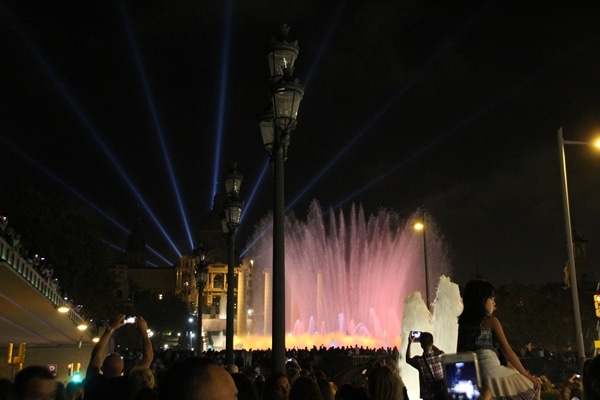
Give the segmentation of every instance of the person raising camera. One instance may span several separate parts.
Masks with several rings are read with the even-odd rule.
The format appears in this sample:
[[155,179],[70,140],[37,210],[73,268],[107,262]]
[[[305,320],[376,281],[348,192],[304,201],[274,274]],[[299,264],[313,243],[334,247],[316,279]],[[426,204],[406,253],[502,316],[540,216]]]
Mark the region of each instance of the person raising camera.
[[[413,367],[418,370],[419,375],[420,393],[420,397],[425,400],[440,400],[445,398],[444,387],[444,379],[442,361],[442,355],[445,353],[434,345],[433,336],[430,332],[424,332],[412,331],[409,335],[406,353],[406,362]],[[422,355],[411,357],[411,344],[416,341],[420,342],[423,351]]]
[[[127,376],[123,375],[124,366],[124,362],[122,357],[119,353],[113,352],[107,355],[107,346],[113,332],[126,325],[125,315],[121,314],[111,320],[110,323],[94,347],[91,354],[91,358],[86,371],[85,385],[85,400],[106,399],[116,400],[121,399],[126,399],[128,395],[128,383]],[[148,368],[153,360],[153,351],[151,342],[148,335],[148,325],[143,317],[139,316],[134,319],[142,339],[142,347],[143,357],[138,366]]]

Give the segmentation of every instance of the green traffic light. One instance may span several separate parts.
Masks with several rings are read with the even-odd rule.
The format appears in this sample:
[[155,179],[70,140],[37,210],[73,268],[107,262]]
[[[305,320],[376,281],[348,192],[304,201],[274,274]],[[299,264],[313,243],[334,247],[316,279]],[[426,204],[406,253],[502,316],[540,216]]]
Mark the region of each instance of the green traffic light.
[[77,372],[72,375],[71,380],[72,382],[76,382],[77,383],[82,382],[83,379],[82,378],[81,373]]

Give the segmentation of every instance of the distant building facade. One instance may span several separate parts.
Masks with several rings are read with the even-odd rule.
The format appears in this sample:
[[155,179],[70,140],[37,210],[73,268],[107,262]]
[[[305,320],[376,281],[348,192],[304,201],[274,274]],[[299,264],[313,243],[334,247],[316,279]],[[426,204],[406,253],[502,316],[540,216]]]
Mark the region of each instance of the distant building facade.
[[244,261],[234,267],[234,282],[227,282],[227,242],[221,228],[220,211],[215,210],[214,204],[220,204],[216,196],[212,210],[207,213],[200,224],[198,232],[199,241],[205,253],[205,259],[208,265],[208,278],[202,295],[200,295],[196,280],[197,261],[195,255],[183,255],[174,266],[158,267],[146,267],[146,245],[141,222],[139,215],[129,236],[126,250],[122,262],[110,269],[117,285],[115,296],[123,303],[133,305],[137,291],[148,291],[157,297],[174,294],[187,304],[190,314],[198,315],[198,302],[200,302],[204,328],[208,331],[225,331],[227,288],[229,284],[234,284],[234,328],[237,334],[244,334],[248,332],[251,305],[246,302],[250,298],[251,263]]

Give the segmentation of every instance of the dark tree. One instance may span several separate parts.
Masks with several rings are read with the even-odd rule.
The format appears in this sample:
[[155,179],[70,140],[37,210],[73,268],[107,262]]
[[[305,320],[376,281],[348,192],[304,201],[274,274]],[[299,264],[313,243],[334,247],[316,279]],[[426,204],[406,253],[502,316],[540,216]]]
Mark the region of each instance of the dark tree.
[[532,343],[537,347],[546,348],[552,351],[562,351],[576,346],[574,330],[573,313],[570,291],[564,289],[562,283],[549,283],[544,285],[522,284],[514,282],[499,288],[496,301],[498,308],[497,315],[501,320],[506,334],[511,344],[515,347],[520,347]]

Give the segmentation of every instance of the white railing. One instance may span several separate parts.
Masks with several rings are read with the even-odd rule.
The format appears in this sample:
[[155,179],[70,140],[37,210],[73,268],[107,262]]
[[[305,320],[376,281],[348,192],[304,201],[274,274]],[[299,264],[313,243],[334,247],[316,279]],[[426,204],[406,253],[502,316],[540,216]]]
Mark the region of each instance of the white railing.
[[86,323],[85,319],[74,310],[64,301],[62,297],[57,291],[57,287],[43,277],[35,270],[31,261],[25,260],[14,247],[7,243],[4,238],[0,235],[0,265],[5,265],[15,271],[43,295],[57,308],[64,305],[70,308],[66,315],[78,326]]

